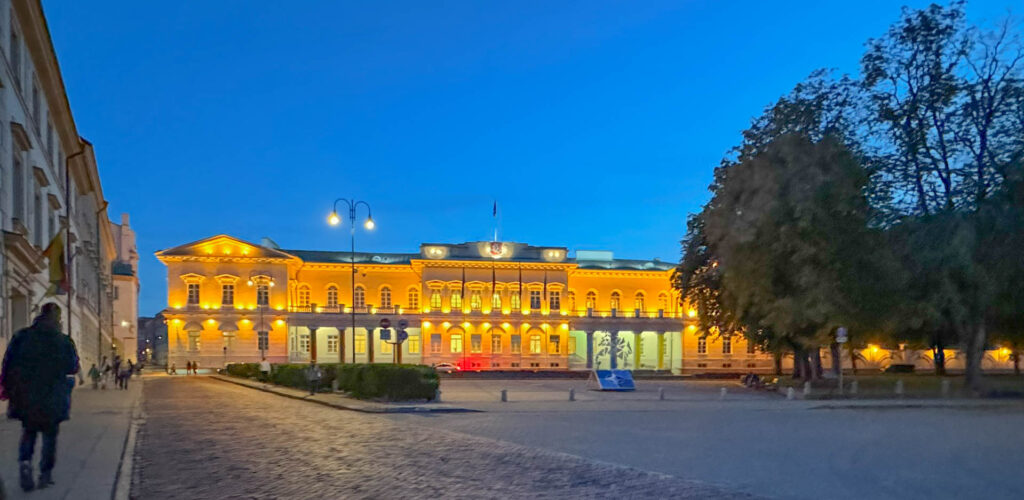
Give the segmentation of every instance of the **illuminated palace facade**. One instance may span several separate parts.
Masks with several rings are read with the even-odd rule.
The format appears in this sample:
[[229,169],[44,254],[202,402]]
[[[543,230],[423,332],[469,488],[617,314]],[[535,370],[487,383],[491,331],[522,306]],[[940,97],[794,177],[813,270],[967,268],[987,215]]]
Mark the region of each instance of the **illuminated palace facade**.
[[[280,249],[271,243],[258,245],[221,235],[156,253],[168,270],[168,362],[181,367],[190,360],[212,369],[233,362],[254,362],[264,356],[272,362],[392,362],[400,355],[403,363],[454,363],[467,370],[583,370],[615,366],[627,369],[681,371],[699,370],[758,371],[771,369],[771,358],[754,352],[740,336],[727,340],[700,337],[669,283],[674,263],[615,259],[611,252],[577,251],[572,258],[565,247],[541,247],[509,242],[474,242],[458,244],[421,244],[418,253],[396,254],[355,253],[355,293],[352,286],[352,253]],[[405,319],[408,338],[398,349],[380,337],[380,321],[386,317],[394,326]]]

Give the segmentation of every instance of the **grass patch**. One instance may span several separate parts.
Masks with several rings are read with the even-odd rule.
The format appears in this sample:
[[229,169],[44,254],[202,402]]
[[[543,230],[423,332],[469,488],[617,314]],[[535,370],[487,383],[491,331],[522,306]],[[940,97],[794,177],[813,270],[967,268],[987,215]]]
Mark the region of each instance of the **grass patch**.
[[[964,378],[961,374],[941,377],[933,374],[861,374],[855,375],[844,373],[844,397],[871,399],[880,398],[915,398],[920,399],[944,397],[942,386],[944,380],[949,382],[948,398],[964,397],[968,394],[964,390]],[[984,393],[985,397],[1024,397],[1024,376],[997,374],[984,376]],[[840,398],[837,379],[826,379],[812,382],[811,387],[810,399]],[[798,392],[803,391],[804,381],[790,377],[779,377],[779,390],[785,392],[789,386]],[[903,382],[903,396],[896,393],[897,380]],[[851,384],[855,379],[857,383],[857,395],[850,395]]]

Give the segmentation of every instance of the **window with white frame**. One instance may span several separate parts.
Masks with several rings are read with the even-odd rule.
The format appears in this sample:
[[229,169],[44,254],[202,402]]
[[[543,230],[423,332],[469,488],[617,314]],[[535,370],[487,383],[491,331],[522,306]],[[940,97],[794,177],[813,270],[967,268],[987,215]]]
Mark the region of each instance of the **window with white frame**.
[[707,340],[706,336],[700,336],[697,340],[697,354],[706,354],[707,350]]
[[338,287],[332,285],[327,288],[326,299],[326,303],[327,307],[333,308],[338,307]]
[[381,288],[380,293],[380,307],[387,309],[392,307],[392,302],[391,291],[390,287],[385,286]]
[[309,285],[300,285],[297,292],[297,305],[300,307],[310,307],[311,291]]
[[198,305],[200,302],[200,283],[187,283],[187,305]]
[[537,354],[541,353],[542,343],[542,339],[541,335],[534,334],[530,336],[529,349],[529,353],[533,354]]
[[353,302],[353,306],[356,308],[362,308],[366,307],[365,296],[365,289],[360,285],[355,288]]
[[529,290],[529,301],[531,310],[536,310],[540,309],[541,305],[541,291],[537,290]]
[[431,290],[430,299],[430,307],[433,309],[437,309],[441,308],[442,301],[441,292],[442,291],[434,289],[435,290]]
[[306,353],[310,352],[310,333],[300,333],[298,336],[298,348],[299,352]]
[[326,343],[327,353],[338,353],[340,343],[338,334],[328,334],[327,337]]
[[222,292],[221,307],[234,305],[234,283],[222,283]]
[[479,311],[482,306],[482,299],[480,290],[472,290],[471,293],[470,302],[470,306],[473,311]]
[[269,285],[265,284],[258,284],[257,287],[257,305],[262,306],[267,306],[269,303]]
[[420,336],[410,336],[406,341],[407,349],[410,354],[420,354]]
[[732,354],[732,341],[731,336],[725,334],[722,338],[722,354]]
[[521,336],[517,334],[510,336],[510,353],[517,354],[521,353]]
[[461,353],[463,350],[463,338],[462,334],[450,334],[450,353]]
[[560,298],[561,300],[560,291],[554,290],[549,292],[549,309],[552,311],[559,311],[561,308]]
[[491,353],[497,354],[502,352],[502,340],[500,334],[492,334],[491,339]]
[[410,288],[407,293],[407,302],[408,308],[415,310],[420,308],[419,302],[420,294],[419,289],[415,288]]

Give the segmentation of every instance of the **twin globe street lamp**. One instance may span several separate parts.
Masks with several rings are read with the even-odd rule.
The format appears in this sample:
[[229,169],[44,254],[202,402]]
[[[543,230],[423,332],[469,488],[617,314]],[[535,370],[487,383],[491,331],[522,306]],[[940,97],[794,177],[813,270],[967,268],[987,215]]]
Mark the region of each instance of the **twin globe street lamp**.
[[[339,198],[334,202],[332,210],[327,219],[328,225],[337,226],[342,222],[337,210],[339,202],[344,202],[348,207],[348,212],[350,224],[350,234],[351,250],[350,254],[351,270],[351,291],[352,303],[350,308],[351,312],[351,325],[353,340],[352,359],[352,363],[356,363],[355,342],[356,329],[355,278],[356,274],[355,259],[355,251],[354,240],[357,208],[361,205],[366,207],[367,217],[364,223],[364,227],[368,230],[373,230],[375,226],[371,211],[370,205],[364,201],[349,200],[344,198]],[[341,343],[344,344],[344,336],[342,333],[341,338]]]

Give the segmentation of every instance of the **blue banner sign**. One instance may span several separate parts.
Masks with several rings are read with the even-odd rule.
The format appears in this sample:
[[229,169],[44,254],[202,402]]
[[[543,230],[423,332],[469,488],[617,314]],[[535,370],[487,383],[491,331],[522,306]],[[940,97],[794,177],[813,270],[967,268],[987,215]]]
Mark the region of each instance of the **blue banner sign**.
[[630,370],[595,370],[594,373],[599,386],[599,390],[606,391],[631,391],[635,390],[635,383]]

